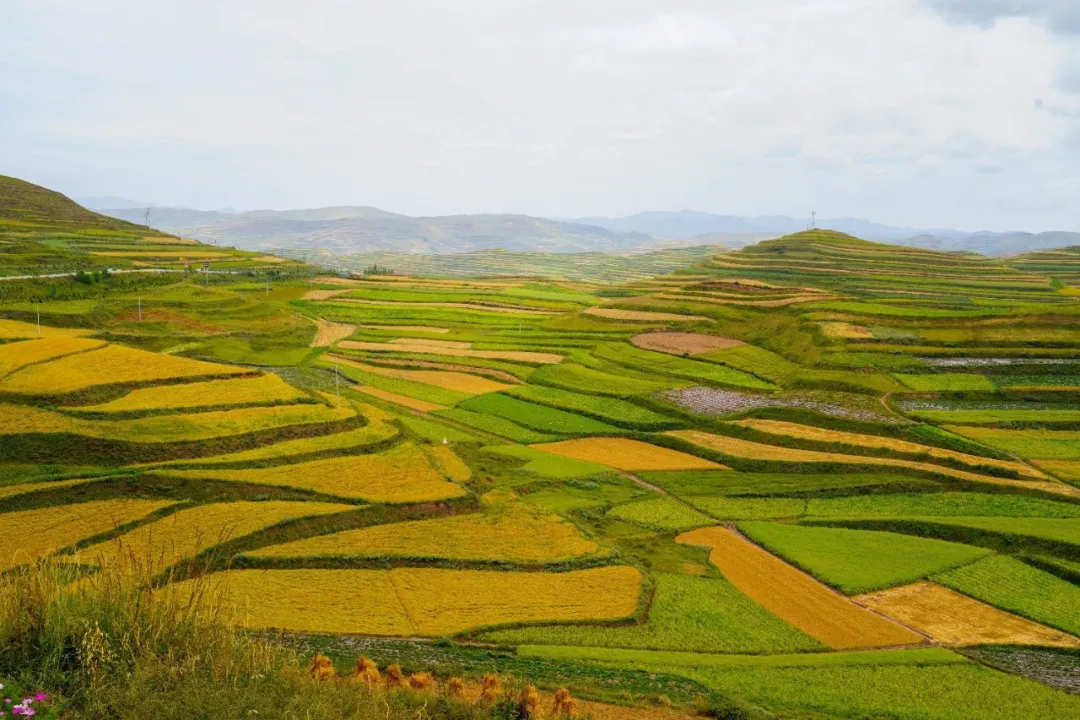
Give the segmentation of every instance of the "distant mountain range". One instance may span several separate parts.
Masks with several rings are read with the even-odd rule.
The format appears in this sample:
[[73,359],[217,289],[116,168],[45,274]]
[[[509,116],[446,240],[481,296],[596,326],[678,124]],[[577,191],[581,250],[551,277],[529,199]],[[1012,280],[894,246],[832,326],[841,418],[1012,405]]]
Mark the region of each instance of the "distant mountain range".
[[[622,217],[543,218],[514,214],[486,214],[414,217],[365,206],[343,206],[279,211],[265,210],[238,212],[227,209],[208,211],[163,206],[111,197],[79,198],[83,205],[115,218],[141,223],[149,207],[151,226],[188,237],[255,250],[315,249],[345,254],[384,252],[443,254],[493,249],[541,252],[620,252],[657,246],[720,245],[736,248],[806,229],[812,221],[784,216],[745,217],[692,211],[650,211]],[[833,229],[861,238],[945,251],[972,251],[990,255],[1004,255],[1080,244],[1080,233],[970,232],[945,228],[897,227],[855,218],[821,218],[816,226]]]

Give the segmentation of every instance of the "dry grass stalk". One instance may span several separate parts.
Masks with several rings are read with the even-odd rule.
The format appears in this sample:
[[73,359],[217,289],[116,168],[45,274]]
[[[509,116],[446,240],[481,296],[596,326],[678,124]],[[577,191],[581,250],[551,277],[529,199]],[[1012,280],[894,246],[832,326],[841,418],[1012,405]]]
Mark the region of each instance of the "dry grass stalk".
[[450,678],[445,685],[445,693],[450,697],[461,699],[464,695],[465,687],[463,680],[460,678],[455,676]]
[[375,663],[370,658],[362,657],[357,660],[353,678],[364,683],[373,688],[381,683],[381,675]]
[[480,698],[480,703],[493,703],[502,698],[503,694],[502,684],[497,674],[488,673],[483,676]]
[[430,672],[413,673],[408,679],[408,685],[412,690],[420,692],[433,692],[435,688],[434,678]]
[[405,677],[399,664],[390,664],[385,671],[386,688],[391,689],[400,689],[405,687]]
[[535,685],[527,684],[522,689],[519,704],[519,717],[527,718],[530,720],[539,720],[542,716],[542,699]]
[[337,675],[331,658],[318,653],[314,657],[308,671],[311,678],[317,681],[323,681],[332,679]]
[[564,687],[557,690],[553,696],[553,704],[552,715],[555,717],[573,717],[576,709],[576,702],[572,697],[568,689]]

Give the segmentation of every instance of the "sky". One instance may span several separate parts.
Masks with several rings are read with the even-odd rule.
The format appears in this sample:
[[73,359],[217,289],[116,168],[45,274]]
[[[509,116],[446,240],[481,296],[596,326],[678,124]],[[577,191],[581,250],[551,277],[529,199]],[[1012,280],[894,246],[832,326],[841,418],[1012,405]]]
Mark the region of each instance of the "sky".
[[560,217],[690,209],[728,214],[858,217],[902,226],[1080,231],[1080,2],[1073,0],[342,0],[4,0],[0,37],[0,171],[79,197],[108,195],[201,208],[278,209],[353,204],[418,215],[504,211]]

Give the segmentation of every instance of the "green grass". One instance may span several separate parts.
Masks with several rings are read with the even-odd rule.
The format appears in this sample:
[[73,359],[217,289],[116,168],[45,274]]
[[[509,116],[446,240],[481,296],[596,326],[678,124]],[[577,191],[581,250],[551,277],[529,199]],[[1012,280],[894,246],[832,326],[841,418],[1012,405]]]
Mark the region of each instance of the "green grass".
[[494,415],[543,433],[573,435],[621,433],[619,429],[613,426],[588,417],[516,399],[500,393],[494,393],[474,397],[459,404],[462,409]]
[[575,511],[593,508],[603,508],[615,504],[625,503],[652,493],[621,476],[611,475],[607,476],[594,476],[588,479],[571,479],[564,483],[550,485],[528,492],[521,496],[524,501],[541,508],[563,515]]
[[670,429],[683,425],[683,423],[656,412],[617,398],[583,394],[555,388],[526,385],[514,387],[504,391],[508,395],[539,404],[599,417],[608,422],[643,430],[657,430]]
[[919,392],[994,392],[997,388],[986,376],[972,373],[943,373],[939,374],[894,374],[893,376],[904,385],[912,390]]
[[[338,370],[347,377],[363,385],[417,399],[442,405],[453,406],[470,397],[469,395],[422,383],[401,379],[381,376],[344,365],[337,365]],[[319,364],[329,367],[332,365],[324,362]]]
[[687,498],[693,505],[718,520],[744,520],[777,519],[800,517],[805,511],[806,501],[798,498],[751,498],[692,496]]
[[1080,410],[1048,409],[996,409],[948,410],[914,409],[905,412],[912,417],[938,423],[954,425],[985,425],[1005,423],[1044,424],[1061,423],[1080,423]]
[[1080,587],[1010,557],[996,556],[937,576],[935,580],[960,592],[1000,608],[1080,636]]
[[445,439],[451,442],[480,442],[479,437],[448,424],[425,419],[409,415],[402,415],[397,418],[404,426],[424,439],[438,443]]
[[692,360],[652,351],[642,350],[627,344],[605,344],[597,347],[594,354],[601,359],[646,371],[650,371],[664,375],[723,385],[752,389],[770,390],[777,389],[775,385],[745,372],[714,363]]
[[541,433],[521,426],[505,418],[460,408],[451,408],[446,410],[434,411],[434,415],[446,418],[474,428],[518,442],[527,444],[548,442],[560,439],[558,435]]
[[1080,504],[1061,502],[1023,495],[943,492],[920,494],[872,494],[833,498],[813,498],[808,501],[807,512],[808,517],[880,518],[926,516],[972,516],[1071,518],[1080,518]]
[[1026,430],[1012,430],[992,428],[968,428],[960,426],[948,426],[949,430],[990,447],[1027,458],[1074,460],[1080,460],[1080,431]]
[[1080,546],[1080,518],[1007,517],[919,517],[917,521],[981,530],[1006,536],[1020,536]]
[[871,488],[877,486],[896,484],[906,487],[924,485],[929,489],[937,488],[936,483],[906,476],[877,473],[806,474],[786,473],[749,473],[730,471],[652,471],[635,473],[640,477],[677,496],[720,495],[732,496],[747,495],[767,495],[791,493],[808,493],[849,488]]
[[988,555],[991,551],[955,543],[885,532],[802,526],[762,522],[739,523],[739,529],[756,542],[842,592],[852,595],[909,583]]
[[539,368],[529,377],[530,382],[580,392],[621,397],[653,394],[679,385],[678,381],[666,381],[659,379],[655,381],[645,380],[617,375],[571,363],[563,363]]
[[483,452],[529,461],[522,467],[524,471],[551,478],[572,478],[613,473],[610,467],[594,463],[563,457],[526,447],[514,445],[487,447]]
[[534,627],[491,632],[481,636],[482,640],[514,644],[584,646],[613,648],[636,648],[654,650],[680,650],[705,653],[787,653],[825,649],[820,643],[784,622],[741,593],[724,579],[657,572],[655,594],[644,624],[616,627],[591,625]]
[[652,528],[667,531],[680,531],[712,524],[712,519],[674,499],[665,497],[657,497],[617,506],[606,514],[611,517]]

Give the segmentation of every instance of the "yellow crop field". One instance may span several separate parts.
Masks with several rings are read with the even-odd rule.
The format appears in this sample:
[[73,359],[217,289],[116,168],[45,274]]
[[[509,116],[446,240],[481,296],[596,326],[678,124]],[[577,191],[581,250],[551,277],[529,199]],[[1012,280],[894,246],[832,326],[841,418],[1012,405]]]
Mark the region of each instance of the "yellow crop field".
[[[583,310],[583,314],[609,319],[639,322],[695,321],[705,321],[712,322],[712,319],[705,316],[661,312],[626,310],[612,308],[595,307]],[[687,299],[681,297],[675,299]]]
[[739,457],[751,459],[807,463],[838,463],[860,465],[870,465],[911,468],[972,481],[1026,488],[1035,488],[1053,493],[1080,497],[1080,490],[1071,486],[1051,481],[1013,480],[984,475],[923,462],[866,456],[860,456],[795,449],[753,442],[731,437],[691,430],[679,431],[669,431],[665,433],[703,447]]
[[332,345],[336,342],[352,335],[356,330],[356,326],[351,324],[333,322],[320,318],[316,321],[317,327],[316,335],[311,344],[312,347],[326,347]]
[[69,355],[99,348],[107,345],[104,341],[85,338],[60,336],[56,337],[13,342],[0,345],[0,376],[5,376],[23,367]]
[[228,253],[211,251],[91,251],[89,255],[104,257],[127,258],[171,258],[178,259],[182,258],[193,259],[217,259],[235,257]]
[[631,343],[639,348],[677,355],[689,354],[694,355],[735,347],[745,344],[741,340],[697,333],[677,332],[647,332],[635,336],[630,339]]
[[1070,482],[1080,482],[1080,461],[1074,460],[1039,460],[1034,463],[1044,470]]
[[831,339],[872,339],[872,333],[865,327],[844,322],[821,322],[818,326],[825,337]]
[[444,334],[449,333],[450,329],[445,327],[418,325],[381,325],[368,324],[357,326],[362,328],[400,332],[414,332]]
[[330,408],[320,404],[310,404],[247,408],[199,413],[167,415],[126,420],[86,420],[55,412],[22,405],[0,404],[0,435],[63,432],[100,438],[138,442],[171,442],[201,440],[294,425],[325,423],[354,417],[355,411],[350,407]]
[[685,453],[626,438],[587,438],[581,439],[531,445],[535,449],[578,460],[593,462],[626,471],[647,471],[707,469],[718,470],[727,469],[723,465]]
[[0,572],[69,546],[87,538],[110,531],[121,525],[137,520],[165,507],[172,505],[173,501],[124,499],[80,503],[0,514]]
[[337,457],[303,463],[268,468],[205,470],[174,470],[162,471],[170,476],[198,479],[214,479],[259,484],[301,488],[339,497],[362,499],[376,502],[395,503],[429,501],[458,497],[466,493],[459,485],[447,481],[431,465],[424,453],[415,444],[405,443],[382,453],[367,455]]
[[416,632],[430,637],[455,634],[472,628],[518,622],[548,622],[622,619],[630,616],[636,611],[642,578],[638,569],[628,566],[613,566],[562,573],[499,572],[422,568],[404,568],[390,571],[391,580]]
[[118,399],[104,404],[78,407],[79,410],[98,412],[123,412],[156,409],[170,409],[238,405],[261,403],[265,404],[288,402],[310,398],[307,394],[293,387],[276,375],[264,374],[254,377],[242,377],[149,388],[137,389]]
[[391,341],[390,343],[406,345],[426,345],[451,349],[467,349],[472,346],[472,342],[441,340],[433,340],[422,338],[398,338]]
[[333,361],[380,376],[417,382],[454,391],[473,395],[489,393],[507,389],[509,385],[468,373],[431,370],[411,370],[383,367],[354,361],[335,356]]
[[835,650],[921,644],[922,637],[896,623],[868,611],[729,529],[721,526],[692,530],[677,537],[676,541],[683,544],[710,547],[710,559],[738,589],[777,616]]
[[886,437],[838,431],[783,421],[756,419],[744,419],[730,423],[768,433],[803,439],[866,447],[897,450],[901,452],[925,454],[937,458],[954,460],[973,466],[983,465],[1012,470],[1023,476],[1041,479],[1047,478],[1044,474],[1029,466],[1019,462],[1000,460],[967,454]]
[[155,522],[143,525],[113,540],[86,548],[79,555],[79,562],[104,566],[130,559],[139,567],[152,567],[158,571],[210,548],[290,519],[355,510],[353,505],[311,502],[267,501],[263,502],[232,502],[203,505],[182,509]]
[[472,470],[463,460],[448,447],[440,445],[425,446],[424,449],[434,465],[443,475],[454,482],[465,483],[472,477]]
[[447,409],[447,406],[442,405],[435,403],[409,397],[388,391],[382,390],[370,386],[352,385],[352,389],[365,394],[405,407],[423,412],[430,412]]
[[358,304],[400,308],[407,307],[422,307],[453,308],[480,311],[549,316],[559,314],[558,311],[541,310],[521,307],[517,305],[504,305],[461,302],[422,302],[379,300],[371,300],[351,298],[343,298],[338,301]]
[[82,337],[94,334],[95,330],[80,328],[56,328],[45,326],[38,327],[35,323],[28,323],[20,321],[0,318],[0,340],[11,340],[64,337]]
[[139,350],[116,345],[110,345],[103,348],[28,367],[4,379],[0,384],[0,392],[36,395],[55,395],[73,392],[96,386],[121,383],[144,382],[203,376],[211,377],[252,373],[251,369],[235,367]]
[[469,560],[498,560],[539,563],[555,562],[595,554],[600,546],[581,535],[574,525],[558,516],[533,509],[518,501],[502,506],[489,507],[488,512],[368,527],[304,539],[259,549],[245,554],[260,557],[311,557],[334,556],[363,557],[415,557]]
[[1063,632],[1008,613],[932,582],[919,582],[856,597],[855,601],[882,614],[895,619],[927,635],[934,641],[950,645],[1010,644],[1080,648],[1080,639]]
[[[633,567],[617,566],[562,573],[535,573],[406,568],[390,570],[232,570],[213,576],[235,608],[235,622],[250,628],[283,628],[296,631],[401,636],[416,635],[443,636],[482,626],[515,622],[526,622],[622,619],[636,610],[642,575]],[[192,587],[193,580],[177,584],[180,593]]]
[[45,490],[53,490],[83,484],[87,484],[97,481],[94,479],[81,478],[61,481],[51,481],[13,484],[0,486],[0,499],[11,497],[18,495]]
[[562,361],[563,356],[557,354],[526,351],[512,351],[478,350],[463,348],[449,348],[441,345],[423,344],[418,343],[406,346],[400,344],[388,343],[353,341],[344,341],[339,344],[340,348],[376,351],[388,351],[421,353],[426,354],[506,360],[540,364],[555,364]]

